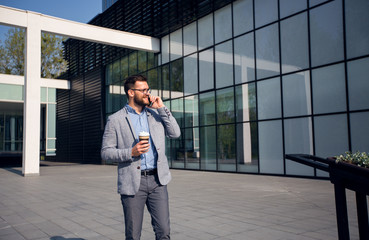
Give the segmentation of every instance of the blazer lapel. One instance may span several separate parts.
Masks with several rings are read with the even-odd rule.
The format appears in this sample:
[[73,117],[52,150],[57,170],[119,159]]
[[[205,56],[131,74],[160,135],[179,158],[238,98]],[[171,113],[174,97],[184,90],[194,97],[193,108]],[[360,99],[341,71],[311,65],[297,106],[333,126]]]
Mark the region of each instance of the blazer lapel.
[[128,126],[134,139],[135,139],[135,141],[138,139],[136,135],[135,130],[134,131],[133,126],[130,120],[127,108],[125,106],[124,109],[122,112],[124,118],[127,123]]

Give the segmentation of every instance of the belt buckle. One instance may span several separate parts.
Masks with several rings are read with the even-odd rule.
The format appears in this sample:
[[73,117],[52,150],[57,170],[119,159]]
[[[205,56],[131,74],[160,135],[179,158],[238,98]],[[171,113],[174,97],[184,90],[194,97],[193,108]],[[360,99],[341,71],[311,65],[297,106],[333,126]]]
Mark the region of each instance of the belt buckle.
[[147,174],[147,170],[144,170],[144,175],[146,178]]

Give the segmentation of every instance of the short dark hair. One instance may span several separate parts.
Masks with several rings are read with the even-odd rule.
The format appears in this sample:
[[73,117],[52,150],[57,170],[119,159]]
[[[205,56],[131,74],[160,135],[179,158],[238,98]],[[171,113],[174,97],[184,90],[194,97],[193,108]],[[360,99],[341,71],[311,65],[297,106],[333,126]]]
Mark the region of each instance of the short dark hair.
[[129,90],[135,85],[136,81],[143,81],[147,82],[147,78],[145,76],[141,75],[134,75],[127,77],[124,81],[124,90],[128,98],[128,90]]

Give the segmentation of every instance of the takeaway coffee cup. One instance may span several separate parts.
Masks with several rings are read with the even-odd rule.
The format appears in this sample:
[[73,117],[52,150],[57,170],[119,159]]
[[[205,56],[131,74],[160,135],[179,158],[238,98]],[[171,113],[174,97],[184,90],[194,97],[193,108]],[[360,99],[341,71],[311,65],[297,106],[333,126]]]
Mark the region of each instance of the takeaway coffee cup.
[[143,132],[145,131],[139,133],[139,141],[149,141],[150,134],[147,132]]

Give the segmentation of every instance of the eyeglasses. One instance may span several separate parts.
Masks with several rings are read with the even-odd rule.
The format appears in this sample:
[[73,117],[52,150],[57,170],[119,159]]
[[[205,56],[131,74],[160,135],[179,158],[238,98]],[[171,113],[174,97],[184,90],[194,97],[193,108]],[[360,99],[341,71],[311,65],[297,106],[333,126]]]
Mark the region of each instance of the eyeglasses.
[[132,89],[130,90],[139,91],[144,94],[150,94],[151,93],[151,89]]

